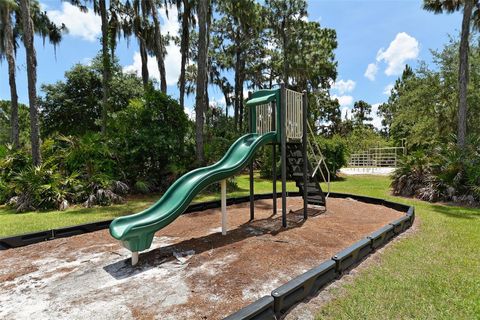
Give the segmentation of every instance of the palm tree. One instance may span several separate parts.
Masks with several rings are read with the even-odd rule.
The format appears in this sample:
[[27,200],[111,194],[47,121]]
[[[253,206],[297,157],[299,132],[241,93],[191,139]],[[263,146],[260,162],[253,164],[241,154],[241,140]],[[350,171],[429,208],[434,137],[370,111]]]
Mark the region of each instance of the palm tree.
[[15,149],[19,147],[20,142],[19,137],[18,108],[18,99],[15,76],[15,58],[14,37],[12,25],[12,12],[18,9],[18,6],[16,2],[12,0],[0,0],[0,58],[5,55],[8,65],[9,81],[11,100],[11,114],[10,118],[11,124],[11,141]]
[[[15,59],[17,39],[23,33],[23,26],[19,4],[13,0],[0,0],[0,58],[6,57],[8,65],[10,93],[11,97],[11,140],[14,148],[18,148],[20,143],[19,139],[18,106],[18,98],[16,84],[16,57]],[[62,38],[62,32],[66,30],[65,26],[58,26],[51,22],[45,12],[41,10],[39,3],[35,0],[30,0],[30,13],[32,22],[34,27],[33,31],[44,39],[48,37],[49,41],[56,48]],[[15,17],[15,21],[13,21],[12,17]]]
[[210,0],[198,0],[197,8],[199,29],[197,69],[196,98],[195,104],[196,124],[196,155],[198,164],[203,165],[205,161],[204,154],[204,139],[203,135],[204,119],[204,113],[207,108],[207,97],[206,93],[207,87],[207,80],[208,36],[208,22],[209,18],[208,15],[210,4]]
[[[176,2],[179,13],[179,20],[181,20],[181,41],[180,45],[181,59],[181,66],[179,80],[179,89],[180,93],[179,102],[182,108],[184,108],[184,100],[186,92],[186,67],[187,63],[190,44],[190,28],[195,25],[195,21],[194,8],[195,5],[194,0],[177,0]],[[180,8],[182,8],[182,12],[180,16]]]
[[30,4],[29,0],[20,0],[20,7],[23,29],[23,41],[26,51],[26,60],[28,84],[29,105],[30,121],[30,129],[31,131],[30,136],[31,148],[33,164],[36,166],[40,165],[42,161],[40,147],[40,137],[39,122],[36,87],[37,75],[36,71],[37,66],[36,53],[34,45],[34,34],[33,23],[31,17]]
[[[469,67],[468,63],[470,30],[473,17],[478,18],[480,11],[480,1],[476,0],[424,0],[424,9],[439,14],[445,12],[452,13],[463,9],[463,14],[459,53],[459,70],[458,79],[459,91],[458,112],[457,145],[461,150],[465,149],[467,126],[467,113],[468,109],[467,98],[467,91],[469,79]],[[474,22],[479,22],[476,18]],[[475,6],[477,8],[474,13]]]
[[166,73],[164,61],[165,52],[163,42],[158,14],[158,10],[156,4],[154,0],[146,0],[146,7],[152,17],[154,28],[153,51],[155,55],[157,62],[159,72],[160,76],[160,88],[163,93],[167,93]]

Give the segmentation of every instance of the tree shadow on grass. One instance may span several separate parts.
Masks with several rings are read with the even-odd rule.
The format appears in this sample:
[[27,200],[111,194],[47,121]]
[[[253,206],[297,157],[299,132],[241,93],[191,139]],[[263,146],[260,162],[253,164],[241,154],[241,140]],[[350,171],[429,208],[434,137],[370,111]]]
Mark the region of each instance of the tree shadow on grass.
[[450,217],[460,219],[480,219],[480,209],[476,208],[467,208],[457,207],[445,205],[432,205],[432,209],[436,212],[444,215]]
[[[233,244],[249,238],[258,237],[269,234],[274,237],[288,230],[301,227],[304,223],[303,216],[303,210],[291,211],[287,216],[287,228],[282,228],[282,218],[281,214],[272,215],[267,218],[250,221],[243,224],[232,230],[229,230],[226,236],[222,236],[221,232],[212,233],[202,237],[193,238],[169,245],[151,250],[140,255],[140,262],[132,268],[130,259],[124,259],[104,267],[104,270],[117,280],[125,279],[142,273],[151,269],[161,267],[162,264],[176,260],[174,253],[183,253],[193,250],[196,255],[205,252]],[[320,214],[319,210],[313,208],[309,208],[309,215],[316,215]],[[273,238],[268,240],[274,242],[283,242],[282,240]]]

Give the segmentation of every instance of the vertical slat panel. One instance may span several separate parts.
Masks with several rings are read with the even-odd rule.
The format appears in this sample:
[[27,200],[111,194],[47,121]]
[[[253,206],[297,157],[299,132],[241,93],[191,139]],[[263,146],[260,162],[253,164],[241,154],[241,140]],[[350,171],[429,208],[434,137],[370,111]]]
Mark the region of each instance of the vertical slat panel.
[[256,111],[257,115],[256,122],[256,129],[257,133],[262,134],[263,134],[267,133],[271,131],[272,123],[272,118],[271,114],[272,110],[270,104],[262,104],[264,105],[260,105],[256,106]]
[[286,90],[286,101],[287,105],[286,116],[286,129],[287,139],[302,139],[303,126],[302,119],[303,119],[302,108],[302,93],[296,92],[292,90]]

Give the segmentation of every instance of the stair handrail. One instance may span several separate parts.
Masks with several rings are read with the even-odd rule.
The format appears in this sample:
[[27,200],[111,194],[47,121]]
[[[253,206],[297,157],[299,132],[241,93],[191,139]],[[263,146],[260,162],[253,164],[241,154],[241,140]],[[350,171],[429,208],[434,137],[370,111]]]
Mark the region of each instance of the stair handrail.
[[[311,155],[314,157],[316,164],[315,168],[312,174],[313,178],[317,172],[318,171],[320,171],[323,181],[327,183],[327,193],[326,197],[327,199],[330,193],[330,172],[326,163],[325,159],[326,159],[323,155],[317,141],[315,140],[315,136],[311,126],[309,122],[307,120],[307,123],[308,129],[314,143],[312,144],[310,140],[311,139],[307,139]],[[325,176],[322,170],[319,170],[322,163],[325,170],[327,173],[327,179]]]

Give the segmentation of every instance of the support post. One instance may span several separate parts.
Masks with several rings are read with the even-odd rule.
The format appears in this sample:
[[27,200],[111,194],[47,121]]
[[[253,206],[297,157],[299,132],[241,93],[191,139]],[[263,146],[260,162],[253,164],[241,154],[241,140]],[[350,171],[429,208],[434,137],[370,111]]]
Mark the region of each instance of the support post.
[[281,118],[280,116],[281,121],[280,125],[281,129],[281,168],[282,190],[282,226],[286,228],[287,226],[286,209],[286,92],[285,85],[283,82],[281,85],[281,99],[280,112]]
[[249,166],[249,179],[250,199],[250,220],[254,220],[254,180],[253,163],[253,159],[252,159]]
[[222,220],[221,224],[222,230],[222,235],[226,236],[227,232],[227,215],[226,196],[226,179],[225,179],[221,181],[221,210]]
[[[277,146],[276,142],[273,142],[272,147],[272,169],[273,191],[273,214],[276,215],[277,213],[277,196],[276,179],[277,181],[276,164],[277,157],[276,150]],[[271,121],[272,126],[271,131],[276,131],[276,103],[272,101],[271,105],[272,111],[271,117],[272,115],[272,123]]]
[[[254,220],[254,184],[253,163],[253,157],[249,165],[249,182],[250,202],[250,221]],[[252,133],[256,132],[256,128],[254,128],[251,109],[249,115],[249,120],[250,132]],[[249,99],[250,99],[252,95],[251,91],[248,93]]]
[[138,263],[139,259],[139,253],[137,252],[132,252],[131,261],[132,266],[134,266]]
[[302,135],[302,139],[303,171],[303,185],[304,183],[303,192],[303,203],[304,209],[303,207],[304,220],[308,219],[308,202],[307,198],[308,194],[308,165],[307,146],[308,140],[307,123],[308,99],[306,89],[302,93],[302,128],[303,130]]

